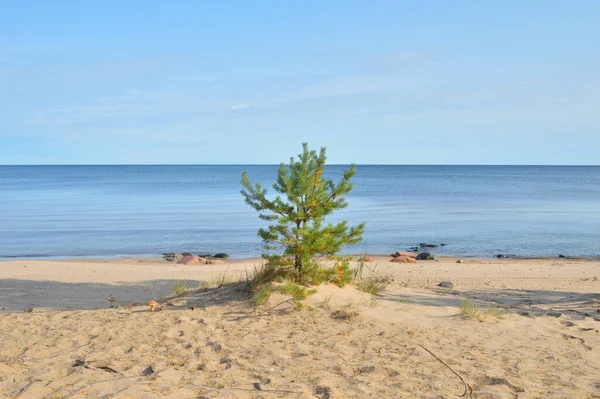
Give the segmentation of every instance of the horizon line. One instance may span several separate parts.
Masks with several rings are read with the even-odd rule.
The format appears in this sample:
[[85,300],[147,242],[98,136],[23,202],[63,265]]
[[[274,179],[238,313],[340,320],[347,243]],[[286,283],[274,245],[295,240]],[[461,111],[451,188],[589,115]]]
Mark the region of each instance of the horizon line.
[[[120,166],[279,166],[283,163],[225,163],[203,164],[163,164],[159,163],[155,164],[151,163],[129,164],[99,164],[0,164],[0,167],[16,167],[35,166],[39,167],[48,166]],[[598,167],[600,164],[396,164],[380,163],[376,164],[368,163],[354,163],[357,166],[498,166],[503,167],[510,166],[555,167],[559,166],[568,167]],[[325,166],[348,166],[353,163],[329,163]],[[286,166],[289,163],[283,162]]]

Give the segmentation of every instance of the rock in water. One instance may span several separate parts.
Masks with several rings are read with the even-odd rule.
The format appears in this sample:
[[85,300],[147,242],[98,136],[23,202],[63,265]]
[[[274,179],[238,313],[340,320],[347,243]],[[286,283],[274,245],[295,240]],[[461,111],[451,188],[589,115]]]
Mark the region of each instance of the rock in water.
[[190,255],[191,256],[185,256],[178,261],[178,264],[189,265],[199,265],[204,264],[204,259],[199,258],[198,256],[194,256]]
[[220,258],[224,259],[225,258],[229,258],[229,255],[225,253],[218,253],[214,255],[213,258]]
[[427,243],[420,243],[420,247],[429,248],[435,248],[439,246],[437,244]]
[[422,252],[416,256],[416,260],[435,260],[435,256],[431,253],[427,252]]
[[448,281],[443,281],[436,285],[442,288],[452,289],[454,288],[454,284],[452,282]]
[[397,252],[393,254],[392,253],[392,257],[398,257],[403,256],[407,257],[416,258],[417,254],[416,252],[402,251],[401,252]]

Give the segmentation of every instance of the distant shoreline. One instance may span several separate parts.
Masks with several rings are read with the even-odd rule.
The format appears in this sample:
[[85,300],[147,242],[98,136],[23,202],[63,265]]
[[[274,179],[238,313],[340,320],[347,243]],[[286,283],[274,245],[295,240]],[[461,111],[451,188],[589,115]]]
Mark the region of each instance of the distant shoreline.
[[[0,262],[17,261],[40,261],[75,262],[99,262],[112,261],[116,262],[131,261],[150,261],[154,262],[163,261],[168,264],[176,264],[176,262],[167,261],[162,256],[154,254],[142,255],[86,256],[50,256],[40,255],[5,257],[0,257]],[[504,255],[503,257],[493,256],[464,256],[442,255],[436,255],[436,258],[447,260],[457,260],[461,259],[473,261],[538,261],[559,260],[570,261],[568,260],[581,261],[600,261],[600,256],[518,256]],[[227,263],[240,263],[264,259],[260,256],[254,257],[235,257],[227,258]],[[369,256],[379,259],[388,257],[391,259],[390,254],[383,254],[362,253],[358,254],[353,254],[341,255],[354,258],[355,260],[362,256]]]

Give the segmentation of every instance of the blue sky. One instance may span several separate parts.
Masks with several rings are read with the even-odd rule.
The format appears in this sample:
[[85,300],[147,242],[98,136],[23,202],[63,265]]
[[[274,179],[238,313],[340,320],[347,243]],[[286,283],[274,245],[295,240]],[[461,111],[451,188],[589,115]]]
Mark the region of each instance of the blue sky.
[[571,2],[546,0],[514,1],[148,1],[13,1],[0,2],[0,164],[279,163],[298,153],[304,140],[312,147],[326,146],[331,163],[434,164],[600,164],[600,2],[595,0]]

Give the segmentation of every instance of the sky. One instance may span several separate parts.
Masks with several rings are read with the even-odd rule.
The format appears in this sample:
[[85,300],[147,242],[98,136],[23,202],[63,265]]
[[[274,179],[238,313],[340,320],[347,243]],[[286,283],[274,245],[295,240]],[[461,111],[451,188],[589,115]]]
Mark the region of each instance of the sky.
[[459,1],[260,1],[38,1],[0,0],[0,164],[268,164],[281,162],[300,152],[302,141],[314,149],[325,145],[330,163],[388,164],[600,164],[600,0]]

